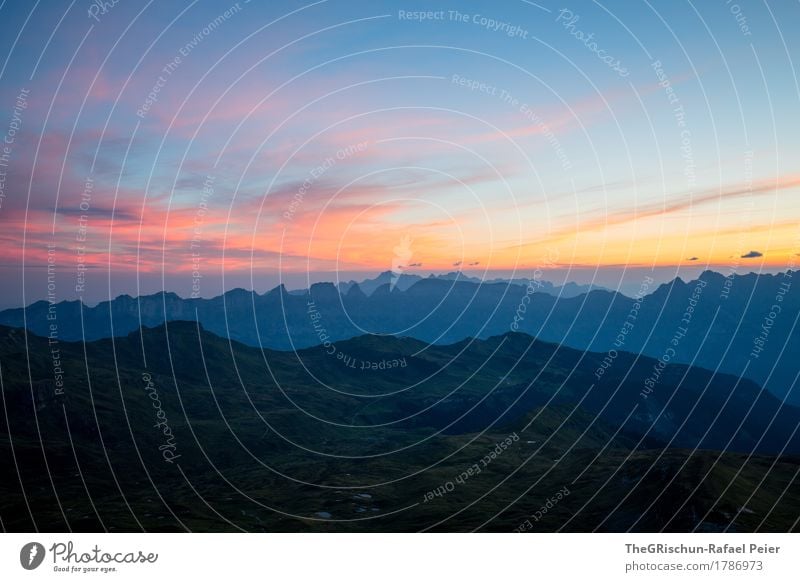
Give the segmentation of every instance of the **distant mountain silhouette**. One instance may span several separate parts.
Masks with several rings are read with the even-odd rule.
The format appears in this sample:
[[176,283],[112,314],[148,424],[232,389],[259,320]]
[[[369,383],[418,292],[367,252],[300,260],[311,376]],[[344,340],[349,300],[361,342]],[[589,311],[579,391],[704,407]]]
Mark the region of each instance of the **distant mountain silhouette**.
[[[479,284],[489,284],[502,283],[526,286],[529,280],[521,278],[512,279],[502,278],[483,279],[468,275],[460,271],[456,271],[437,275],[432,274],[427,277],[423,277],[412,273],[394,273],[390,271],[386,271],[371,279],[365,279],[358,282],[354,280],[338,283],[337,287],[342,294],[346,294],[351,287],[358,286],[365,295],[371,295],[377,288],[389,284],[392,288],[396,287],[403,292],[416,283],[424,279],[434,279],[438,280],[467,282]],[[596,289],[605,290],[603,287],[590,284],[578,284],[571,281],[559,287],[548,281],[541,280],[536,283],[537,291],[564,298],[573,297]]]
[[[183,299],[170,292],[134,298],[125,295],[88,309],[77,301],[57,303],[57,333],[61,339],[72,340],[124,336],[143,325],[153,327],[166,321],[199,319],[206,330],[249,345],[281,350],[305,348],[329,341],[334,343],[366,333],[408,336],[429,343],[448,344],[470,337],[486,338],[513,330],[527,333],[543,340],[593,352],[628,351],[676,363],[691,364],[752,379],[780,398],[800,405],[800,390],[793,390],[799,373],[795,354],[800,353],[800,335],[796,328],[800,312],[800,293],[790,286],[793,273],[732,276],[728,278],[708,270],[689,283],[679,278],[655,288],[650,294],[635,299],[615,292],[599,290],[571,297],[558,297],[541,291],[538,286],[501,283],[480,283],[431,277],[415,281],[410,286],[382,284],[367,295],[358,283],[345,285],[342,292],[332,283],[316,283],[306,292],[289,294],[282,285],[264,294],[235,289],[213,299]],[[28,328],[42,336],[50,333],[49,304],[42,300],[26,308],[27,321],[21,308],[0,312],[0,324]],[[619,367],[611,352],[609,366]]]

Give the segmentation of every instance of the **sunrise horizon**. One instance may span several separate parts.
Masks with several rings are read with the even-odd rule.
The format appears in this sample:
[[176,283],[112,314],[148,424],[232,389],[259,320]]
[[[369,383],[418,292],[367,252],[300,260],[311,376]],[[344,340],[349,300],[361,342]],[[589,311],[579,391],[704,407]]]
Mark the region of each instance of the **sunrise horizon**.
[[[132,60],[124,49],[136,36],[117,37],[117,31],[149,27],[126,17],[131,8],[120,4],[88,18],[89,38],[83,43],[64,20],[41,54],[20,56],[2,68],[6,79],[0,96],[12,106],[2,163],[3,277],[0,287],[8,297],[22,297],[21,279],[51,265],[59,271],[59,295],[73,298],[74,280],[92,271],[110,271],[112,282],[91,279],[88,296],[100,297],[107,287],[132,293],[158,284],[166,272],[166,290],[181,291],[192,275],[275,281],[301,273],[380,272],[405,263],[445,273],[455,266],[508,272],[535,268],[616,269],[623,265],[677,272],[693,263],[720,269],[738,266],[770,271],[791,268],[800,249],[800,174],[784,162],[797,152],[786,125],[776,121],[790,103],[772,94],[779,85],[793,90],[791,80],[763,62],[787,60],[779,45],[754,58],[739,30],[722,28],[716,41],[730,50],[724,57],[682,60],[661,51],[672,39],[655,37],[647,50],[600,32],[608,14],[590,12],[598,27],[593,43],[581,42],[590,13],[521,4],[504,8],[493,17],[449,7],[434,13],[379,8],[365,18],[358,9],[330,10],[326,3],[269,17],[269,9],[244,2],[219,12],[207,6],[186,13],[169,33],[153,39],[159,49]],[[734,57],[740,74],[751,70],[772,88],[736,84],[728,69]],[[647,7],[629,8],[628,18],[644,23],[660,17]],[[749,103],[747,120],[732,109],[727,91],[733,91],[740,108]],[[476,45],[448,48],[447,39],[462,40],[469,30]],[[338,55],[316,62],[318,46],[326,46]],[[614,67],[599,59],[593,49],[615,55]],[[420,43],[435,29],[440,45]],[[70,91],[59,90],[62,74],[70,78]],[[685,47],[707,42],[689,34]],[[436,58],[418,61],[418,54],[436,54]],[[309,28],[296,42],[290,35]],[[242,39],[228,47],[231,34]]]

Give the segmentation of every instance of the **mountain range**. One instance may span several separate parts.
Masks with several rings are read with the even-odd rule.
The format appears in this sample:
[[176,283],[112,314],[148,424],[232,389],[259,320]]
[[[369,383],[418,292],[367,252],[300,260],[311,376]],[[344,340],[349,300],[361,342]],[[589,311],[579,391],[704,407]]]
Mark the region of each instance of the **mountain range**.
[[[478,284],[494,284],[499,283],[526,286],[530,280],[522,278],[481,278],[468,275],[460,271],[455,271],[444,274],[432,274],[427,277],[423,277],[412,273],[385,271],[374,278],[368,278],[358,282],[354,280],[336,283],[336,286],[340,293],[345,294],[352,288],[356,286],[366,295],[370,295],[380,287],[387,285],[392,289],[397,288],[403,292],[418,282],[426,279],[432,280],[466,282]],[[536,280],[536,287],[541,292],[560,297],[573,297],[597,289],[606,289],[600,286],[591,284],[580,284],[573,282],[568,282],[562,285],[557,285],[545,280]],[[292,293],[304,294],[306,290],[299,290]]]
[[54,335],[63,340],[91,340],[126,335],[142,326],[154,327],[173,320],[198,320],[207,331],[253,346],[282,350],[301,349],[327,342],[337,342],[365,334],[408,336],[427,343],[446,344],[473,337],[483,339],[510,331],[523,332],[547,341],[583,350],[607,353],[609,366],[619,366],[613,355],[620,351],[643,354],[667,362],[695,365],[751,379],[779,398],[800,405],[800,391],[794,389],[799,372],[793,354],[800,353],[800,336],[796,328],[800,310],[800,296],[791,288],[794,272],[724,276],[707,270],[695,280],[686,282],[679,278],[656,287],[644,279],[641,292],[632,297],[599,288],[572,296],[554,295],[541,290],[551,288],[536,280],[523,284],[488,283],[431,277],[413,281],[408,287],[383,283],[367,295],[358,284],[316,283],[306,291],[289,292],[282,285],[264,294],[236,288],[214,299],[185,299],[168,292],[135,298],[125,295],[90,308],[75,300],[51,304],[42,300],[27,307],[0,312],[0,324],[27,328],[40,335]]

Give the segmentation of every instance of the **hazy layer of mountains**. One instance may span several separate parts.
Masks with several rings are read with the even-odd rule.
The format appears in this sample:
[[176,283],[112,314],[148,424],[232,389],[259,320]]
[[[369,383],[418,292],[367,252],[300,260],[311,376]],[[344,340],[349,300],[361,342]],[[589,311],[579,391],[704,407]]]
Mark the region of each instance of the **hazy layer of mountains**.
[[[605,354],[580,351],[509,332],[483,340],[467,339],[448,345],[430,345],[412,338],[367,335],[291,352],[255,348],[211,334],[195,322],[180,321],[111,339],[55,344],[63,386],[54,381],[54,344],[20,329],[0,327],[0,375],[2,387],[0,426],[0,515],[8,531],[199,531],[474,531],[596,531],[786,531],[796,528],[800,504],[799,409],[786,405],[751,381],[694,367],[670,364],[661,368],[659,384],[646,391],[657,360],[622,352],[597,380]],[[569,491],[541,517],[532,517],[560,491]]]
[[[357,286],[365,295],[370,295],[379,288],[388,284],[391,291],[396,288],[403,292],[418,282],[426,279],[431,280],[466,282],[478,284],[495,284],[500,283],[527,286],[529,281],[523,278],[499,278],[485,279],[467,275],[461,271],[457,271],[438,275],[432,274],[427,277],[423,277],[412,273],[395,273],[391,271],[386,271],[371,279],[367,278],[359,282],[352,280],[345,282],[339,282],[336,286],[340,293],[345,294],[352,288]],[[557,285],[545,280],[539,280],[536,285],[537,291],[564,298],[573,297],[597,289],[605,290],[601,286],[590,284],[578,284],[574,282],[568,282],[563,285]],[[306,290],[298,290],[291,293],[304,294]]]
[[264,294],[236,289],[212,299],[183,299],[170,292],[135,298],[125,295],[89,308],[76,301],[57,303],[53,320],[53,308],[44,300],[26,308],[0,311],[0,324],[28,328],[40,335],[50,335],[54,323],[58,337],[65,340],[94,339],[126,335],[143,325],[153,327],[172,320],[199,320],[208,331],[249,345],[282,350],[300,349],[328,342],[337,342],[367,333],[413,337],[427,343],[448,344],[470,337],[485,338],[512,330],[527,333],[542,340],[586,350],[609,353],[609,365],[618,366],[613,357],[619,351],[639,353],[666,361],[695,365],[752,379],[780,398],[800,405],[800,390],[794,389],[799,371],[796,356],[800,351],[800,334],[796,328],[800,311],[800,295],[792,286],[794,273],[730,276],[706,270],[696,281],[677,280],[655,287],[643,280],[642,293],[632,298],[612,291],[597,289],[574,295],[560,296],[552,287],[540,282],[519,284],[461,281],[461,274],[417,280],[403,274],[393,286],[385,274],[363,284],[372,292],[366,293],[359,284],[318,283],[305,291],[289,293],[282,285]]

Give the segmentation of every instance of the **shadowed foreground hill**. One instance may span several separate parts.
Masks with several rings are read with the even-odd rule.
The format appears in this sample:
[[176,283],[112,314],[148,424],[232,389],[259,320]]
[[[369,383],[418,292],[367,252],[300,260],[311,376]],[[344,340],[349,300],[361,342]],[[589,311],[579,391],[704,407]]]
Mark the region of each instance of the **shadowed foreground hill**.
[[[411,338],[367,336],[292,352],[259,350],[210,334],[192,322],[176,322],[119,338],[56,344],[18,329],[0,327],[3,409],[0,419],[0,517],[6,530],[103,531],[173,530],[342,531],[472,530],[511,531],[528,521],[531,530],[676,531],[786,531],[797,527],[800,491],[797,485],[800,411],[782,403],[750,381],[685,366],[668,366],[647,399],[641,393],[655,361],[623,353],[599,382],[594,375],[604,355],[564,348],[517,333],[447,345],[429,345]],[[541,508],[562,489],[566,494],[541,515]],[[63,390],[54,383],[54,362],[63,372]]]

